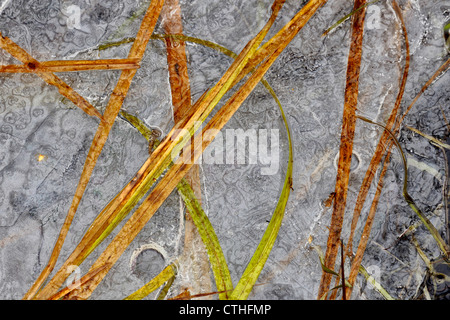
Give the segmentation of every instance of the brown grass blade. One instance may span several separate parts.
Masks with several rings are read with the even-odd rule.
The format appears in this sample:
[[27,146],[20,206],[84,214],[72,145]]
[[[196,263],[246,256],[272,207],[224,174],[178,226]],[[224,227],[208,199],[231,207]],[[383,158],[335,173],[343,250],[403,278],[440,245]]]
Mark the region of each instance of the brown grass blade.
[[[191,94],[186,53],[186,46],[185,41],[172,37],[165,38],[169,76],[173,109],[173,115],[175,123],[179,122],[188,114],[191,107]],[[197,280],[195,284],[191,282],[191,289],[198,290],[202,289],[208,292],[212,290],[208,257],[205,250],[195,247],[195,243],[201,243],[201,239],[196,227],[190,215],[188,209],[186,212],[184,225],[185,233],[183,256],[192,267],[185,271],[197,274]],[[166,34],[183,35],[183,30],[181,12],[181,8],[178,0],[166,0],[161,14],[163,27]],[[184,177],[192,187],[197,200],[201,203],[201,186],[199,170],[199,166],[195,164]]]
[[[371,184],[378,167],[385,152],[383,152],[391,139],[389,132],[384,130],[370,163],[359,192],[354,211],[349,239],[347,246],[346,252],[350,253],[352,249],[353,238],[357,223]],[[408,37],[405,25],[401,13],[395,0],[393,2],[395,11],[400,20],[405,43],[405,64],[403,70],[401,82],[399,90],[394,107],[393,108],[386,124],[387,129],[391,130],[394,126],[404,93],[410,65],[410,51]],[[392,146],[392,140],[390,144]]]
[[[79,182],[70,208],[60,232],[57,242],[52,252],[49,262],[35,283],[26,295],[24,299],[29,299],[33,297],[53,269],[58,257],[76,211],[89,181],[97,160],[106,141],[112,126],[118,114],[129,89],[133,77],[136,73],[135,69],[122,71],[117,84],[112,94],[105,111],[103,119],[98,128],[87,156]],[[129,54],[128,58],[141,60],[145,51],[146,47],[157,21],[164,2],[164,0],[153,0],[150,4]],[[60,285],[54,287],[49,285],[42,290],[42,296],[49,295],[53,292],[58,289]],[[35,297],[39,298],[40,294]]]
[[0,73],[40,73],[44,72],[48,73],[59,72],[86,71],[84,70],[115,70],[138,69],[140,65],[136,59],[100,59],[98,60],[63,60],[43,61],[36,65],[31,63],[20,65],[6,65],[0,66]]
[[404,119],[411,109],[412,107],[426,90],[427,90],[428,87],[432,85],[437,78],[447,71],[447,70],[450,66],[450,58],[444,62],[444,63],[433,75],[425,84],[418,93],[413,100],[404,113],[396,126],[396,131],[397,131]]
[[[355,115],[357,106],[360,65],[361,61],[365,11],[365,7],[352,15],[352,31],[350,51],[348,59],[347,76],[341,136],[341,143],[340,147],[335,192],[335,196],[326,253],[324,260],[325,266],[333,270],[335,266],[335,263],[338,250],[346,204],[351,161],[356,119]],[[332,275],[323,271],[319,288],[318,300],[329,290]],[[365,4],[366,0],[355,0],[354,5],[354,10]]]
[[[180,121],[187,113],[191,105],[191,93],[186,54],[186,45],[184,41],[173,38],[165,38],[169,76],[169,80],[171,88],[174,117],[175,122]],[[178,0],[166,0],[161,16],[164,30],[166,34],[183,35],[183,30],[181,16],[181,9]]]
[[[37,75],[49,84],[57,87],[60,93],[74,103],[78,107],[88,114],[88,115],[97,117],[102,121],[102,116],[99,111],[61,79],[52,73],[44,72],[37,72]],[[38,67],[40,63],[21,47],[7,37],[4,37],[0,32],[0,47],[6,51],[29,68],[32,69]]]
[[[371,205],[369,212],[357,250],[354,258],[352,262],[348,280],[352,287],[347,289],[347,296],[350,297],[352,292],[353,286],[360,268],[365,250],[368,242],[371,229],[373,224],[376,211],[379,200],[383,186],[384,181],[384,177],[388,167],[388,165],[384,165],[381,172],[374,198]],[[391,148],[394,144],[391,144],[386,158],[386,162],[388,162],[391,154]]]
[[[377,169],[383,157],[386,146],[390,149],[392,146],[392,141],[388,131],[384,130],[377,145],[376,149],[367,170],[359,191],[355,205],[351,225],[350,233],[346,248],[347,255],[352,255],[352,249],[353,239],[357,224],[364,204]],[[407,31],[403,19],[402,15],[395,0],[393,2],[394,9],[400,21],[405,43],[405,66],[404,66],[400,85],[395,104],[388,119],[386,126],[390,131],[393,128],[403,97],[409,70],[410,62],[410,51]],[[336,296],[336,292],[333,292],[330,299],[334,299]]]
[[[116,198],[114,202],[105,210],[111,212],[103,212],[99,215],[100,223],[104,223],[112,215],[115,210],[119,210],[123,203],[127,203],[134,192],[145,182],[145,179],[155,180],[159,173],[161,167],[165,169],[164,162],[170,161],[170,155],[174,149],[174,143],[182,146],[185,144],[179,142],[184,138],[176,132],[178,128],[187,128],[192,127],[193,123],[199,120],[203,121],[221,97],[221,92],[227,91],[230,87],[230,83],[242,69],[248,60],[249,54],[267,32],[269,28],[263,28],[263,30],[244,48],[225,74],[215,87],[201,97],[193,109],[194,113],[175,126],[165,139],[152,154],[135,176]],[[51,282],[53,286],[57,287],[65,278],[64,270],[60,269]],[[117,248],[115,249],[109,248],[116,251],[114,259],[121,255],[121,251]],[[93,289],[86,289],[88,296],[98,283],[92,285]],[[310,17],[315,13],[310,11],[302,11]],[[81,244],[75,249],[79,252],[83,250],[83,246]],[[90,241],[92,234],[86,234],[86,240]],[[287,44],[279,47],[280,51],[274,56],[277,56]],[[300,24],[304,25],[308,19],[301,19]],[[153,201],[155,208],[159,207],[158,201]],[[149,220],[154,212],[147,212]],[[97,226],[92,226],[89,231],[97,229]],[[99,282],[105,276],[99,274]],[[130,239],[133,239],[135,235],[130,234]],[[273,23],[274,19],[270,19],[269,24]],[[122,234],[123,241],[127,241]],[[172,172],[177,168],[172,167]],[[178,173],[182,176],[185,172]],[[76,256],[75,251],[72,255]],[[136,210],[134,217],[138,212]],[[168,177],[167,173],[164,177]],[[164,196],[161,201],[164,201]]]
[[[371,164],[371,166],[377,154],[377,150],[381,154],[384,148],[384,144],[388,146],[387,154],[378,183],[376,192],[370,208],[369,213],[357,251],[351,267],[349,282],[353,284],[361,264],[363,255],[369,238],[371,228],[378,203],[383,183],[384,174],[389,163],[393,142],[391,137],[388,139],[384,139],[384,143],[381,138]],[[397,2],[394,0],[393,5],[394,10],[401,23],[405,39],[406,53],[406,57],[404,74],[396,104],[394,108],[398,108],[397,105],[401,102],[407,75],[407,69],[409,66],[409,45],[408,38],[402,14]],[[413,100],[399,121],[395,125],[394,132],[398,132],[403,120],[412,107],[417,101],[421,95],[436,79],[440,75],[448,69],[450,60],[447,60],[427,82]],[[387,130],[391,128],[394,121],[390,117],[386,126]],[[390,135],[386,129],[383,133],[384,134]],[[350,254],[351,249],[347,252]],[[373,175],[370,180],[372,182]],[[358,194],[358,199],[361,197]],[[376,168],[372,170],[375,172]],[[365,180],[367,177],[367,172],[366,174]]]

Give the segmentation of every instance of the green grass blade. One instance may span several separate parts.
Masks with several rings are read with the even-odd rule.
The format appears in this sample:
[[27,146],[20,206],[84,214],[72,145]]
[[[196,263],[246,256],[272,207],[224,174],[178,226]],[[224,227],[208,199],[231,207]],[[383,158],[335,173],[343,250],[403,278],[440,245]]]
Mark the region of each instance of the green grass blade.
[[144,298],[157,289],[176,275],[177,271],[175,264],[171,264],[164,269],[154,278],[142,287],[124,299],[125,300],[140,300]]
[[281,104],[271,87],[268,84],[265,80],[265,85],[276,101],[279,107],[287,133],[289,146],[289,159],[284,184],[278,202],[268,226],[254,254],[238,283],[232,293],[230,299],[237,300],[247,299],[263,268],[268,258],[278,234],[282,221],[292,185],[293,158],[292,145],[292,141],[288,122]]
[[188,182],[183,178],[177,187],[185,204],[200,235],[202,240],[205,245],[215,279],[217,290],[219,292],[219,299],[227,299],[230,291],[233,289],[233,286],[229,270],[223,253],[218,239],[213,227],[198,201],[195,197],[194,192]]

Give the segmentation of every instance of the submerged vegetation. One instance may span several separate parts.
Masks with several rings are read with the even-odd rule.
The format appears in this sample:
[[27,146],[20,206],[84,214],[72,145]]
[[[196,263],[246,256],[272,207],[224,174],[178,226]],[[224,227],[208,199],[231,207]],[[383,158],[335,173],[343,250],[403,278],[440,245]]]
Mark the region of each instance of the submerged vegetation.
[[[136,36],[101,44],[95,50],[100,51],[131,45],[127,57],[118,59],[38,61],[8,37],[0,36],[0,47],[23,64],[1,66],[0,71],[7,73],[34,73],[89,116],[98,119],[98,126],[86,158],[74,196],[47,263],[23,299],[88,299],[121,256],[174,190],[178,191],[186,211],[185,232],[190,234],[185,240],[184,248],[186,257],[201,249],[195,247],[196,240],[201,241],[205,249],[204,262],[207,270],[211,270],[214,283],[210,292],[194,292],[192,288],[185,288],[180,292],[172,292],[171,286],[177,279],[179,266],[184,260],[180,257],[170,263],[149,282],[124,299],[143,299],[153,292],[160,289],[157,299],[189,299],[217,295],[219,299],[248,299],[255,286],[265,286],[261,281],[261,274],[276,242],[294,185],[293,171],[296,164],[293,152],[292,127],[281,101],[265,76],[270,68],[313,16],[320,14],[320,10],[329,0],[309,0],[286,24],[274,31],[286,0],[273,1],[268,19],[256,35],[237,53],[217,43],[184,34],[180,3],[176,0],[151,0],[147,10],[135,13],[131,19],[142,19]],[[440,257],[432,257],[441,264],[448,264],[449,244],[408,192],[408,163],[399,137],[405,117],[421,96],[450,67],[450,59],[445,61],[429,80],[421,87],[408,107],[401,113],[405,90],[411,65],[409,38],[402,11],[396,0],[385,0],[392,6],[402,37],[400,66],[401,72],[396,100],[385,123],[365,116],[359,111],[360,79],[364,74],[361,67],[365,37],[371,36],[364,31],[367,8],[379,1],[354,0],[352,11],[326,29],[322,36],[332,37],[334,28],[349,28],[349,49],[345,83],[335,84],[345,89],[342,116],[341,132],[336,132],[340,139],[335,188],[328,206],[332,206],[327,243],[309,243],[317,252],[322,273],[317,290],[317,299],[350,299],[359,293],[353,292],[358,274],[366,278],[384,299],[393,299],[394,295],[384,288],[382,281],[371,276],[362,264],[376,214],[383,188],[385,176],[395,148],[401,156],[404,174],[402,192],[404,199],[426,228],[440,251]],[[237,283],[233,283],[226,257],[213,223],[205,212],[200,188],[201,180],[197,160],[234,115],[259,83],[277,104],[284,128],[288,156],[276,205],[254,252],[245,252],[250,258]],[[126,184],[116,191],[114,198],[100,211],[76,246],[61,262],[62,250],[75,215],[83,215],[78,210],[112,128],[118,118],[125,119],[148,143],[148,158]],[[123,104],[146,51],[150,49],[149,41],[163,41],[167,55],[167,67],[173,110],[174,127],[163,137],[160,129],[147,126],[144,120],[124,109]],[[196,101],[192,101],[186,49],[186,43],[193,43],[230,58],[232,62],[214,86],[205,91]],[[120,76],[102,115],[99,110],[54,73],[62,72],[96,70],[120,70]],[[348,204],[348,194],[351,183],[351,165],[358,119],[378,129],[380,135],[354,204]],[[72,266],[79,266],[96,250],[102,249],[87,273],[80,278],[76,286],[64,286],[71,274]],[[429,261],[412,235],[411,240],[428,266],[427,281],[436,273],[436,264]],[[448,150],[448,144],[407,125],[407,127],[442,148]],[[373,184],[377,186],[365,220],[361,222],[364,205]],[[354,205],[348,235],[344,231],[346,221],[343,216]],[[165,34],[153,33],[160,21]],[[444,29],[445,42],[448,46],[448,24]],[[400,235],[399,239],[411,234],[412,228]],[[354,252],[353,247],[356,235],[360,237]],[[108,239],[107,246],[100,246]],[[184,161],[188,156],[192,161]]]

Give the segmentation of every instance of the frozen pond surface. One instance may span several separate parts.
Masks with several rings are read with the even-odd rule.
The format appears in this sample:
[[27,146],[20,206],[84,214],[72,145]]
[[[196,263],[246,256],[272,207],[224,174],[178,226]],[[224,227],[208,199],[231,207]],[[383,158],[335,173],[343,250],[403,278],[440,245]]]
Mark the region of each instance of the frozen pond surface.
[[[317,254],[311,245],[319,246],[325,251],[332,208],[325,207],[324,202],[334,190],[341,128],[348,52],[350,41],[350,21],[346,22],[324,38],[320,35],[331,25],[352,10],[352,1],[329,0],[311,19],[268,71],[266,78],[274,89],[285,110],[293,137],[294,157],[293,187],[278,238],[258,282],[266,284],[254,288],[249,299],[316,299],[322,271]],[[0,299],[21,299],[46,264],[69,207],[99,120],[88,116],[35,75],[24,73],[0,75]],[[203,206],[215,229],[226,257],[234,285],[239,280],[269,221],[278,200],[286,169],[288,149],[285,131],[277,105],[263,86],[258,86],[224,129],[279,130],[279,166],[274,174],[262,174],[265,163],[200,164]],[[126,44],[99,51],[98,45],[135,36],[149,0],[82,0],[76,1],[38,0],[1,0],[0,5],[0,31],[39,60],[126,58],[131,45]],[[407,127],[411,127],[447,143],[450,139],[450,111],[449,74],[445,73],[420,98],[405,119],[399,140],[408,159],[410,195],[446,240],[444,183],[448,174],[443,150]],[[409,236],[396,243],[397,236],[419,220],[402,197],[403,167],[399,152],[395,150],[385,178],[385,183],[363,264],[393,298],[411,299],[424,279],[426,266]],[[390,1],[380,1],[367,7],[358,108],[361,114],[380,123],[385,123],[395,102],[404,63],[403,36]],[[179,195],[174,191],[125,252],[93,294],[91,299],[122,299],[141,287],[180,254],[184,242]],[[117,118],[71,227],[56,268],[67,258],[96,216],[137,171],[148,157],[147,141],[123,118]],[[185,34],[220,44],[238,53],[265,23],[270,13],[271,0],[195,0],[181,2]],[[403,112],[422,87],[449,57],[445,47],[444,26],[450,17],[450,0],[400,0],[411,49],[411,65],[401,108]],[[153,39],[149,45],[122,108],[167,133],[173,124],[165,44]],[[193,102],[219,80],[233,60],[228,57],[202,45],[187,43],[187,53]],[[379,127],[358,120],[354,144],[354,153],[343,236],[348,236],[351,216],[358,191],[382,131]],[[60,77],[103,113],[121,71],[59,72]],[[441,255],[432,237],[422,225],[413,235],[430,260]],[[269,36],[286,24],[307,1],[287,0]],[[355,285],[352,299],[383,299],[361,275]],[[112,238],[110,236],[79,268],[83,275]],[[178,294],[182,282],[194,283],[198,273],[181,272],[192,277],[175,280],[172,295]],[[7,52],[0,50],[0,60],[3,65],[17,63]],[[371,201],[367,200],[363,212],[365,218]],[[372,199],[375,192],[374,183],[367,199]],[[196,270],[196,266],[182,265],[181,268]],[[360,222],[357,231],[359,237],[363,226]],[[156,33],[164,33],[158,23]]]

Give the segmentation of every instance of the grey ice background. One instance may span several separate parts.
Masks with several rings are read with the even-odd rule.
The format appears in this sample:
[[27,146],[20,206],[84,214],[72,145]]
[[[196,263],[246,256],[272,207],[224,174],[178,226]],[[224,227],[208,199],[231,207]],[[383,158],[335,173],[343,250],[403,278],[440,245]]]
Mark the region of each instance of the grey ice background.
[[[336,170],[334,164],[339,147],[344,89],[350,32],[348,21],[327,37],[320,37],[323,31],[351,10],[352,2],[330,0],[307,24],[268,72],[267,78],[281,100],[289,121],[294,142],[295,163],[293,188],[279,236],[259,281],[269,283],[254,289],[250,299],[315,299],[321,274],[317,254],[307,242],[313,236],[313,244],[325,248],[331,210],[324,207],[323,202],[334,189]],[[45,266],[69,206],[98,122],[86,115],[38,78],[27,74],[2,74],[0,78],[0,299],[20,299]],[[259,165],[201,165],[205,208],[218,235],[235,284],[243,272],[273,212],[283,182],[287,155],[287,146],[279,111],[271,97],[262,86],[256,88],[225,128],[280,129],[282,167],[275,176],[262,176]],[[132,14],[148,6],[149,1],[107,1],[3,0],[0,4],[0,30],[39,60],[114,58],[126,57],[130,44],[100,52],[95,49],[99,44],[136,35],[141,17],[129,20]],[[425,273],[425,266],[411,242],[406,240],[387,250],[398,235],[417,219],[401,196],[403,170],[399,155],[396,151],[387,175],[375,223],[363,263],[394,298],[408,299],[413,296]],[[382,1],[368,8],[360,85],[359,110],[368,117],[380,122],[386,121],[397,94],[403,57],[401,31],[389,1]],[[122,299],[147,282],[178,254],[180,249],[180,201],[175,191],[138,236],[94,293],[92,299]],[[60,257],[59,264],[68,256],[97,214],[145,161],[147,154],[146,140],[125,121],[117,118],[76,216]],[[238,52],[267,20],[271,0],[226,1],[181,1],[185,34],[216,42]],[[404,111],[422,86],[448,57],[444,47],[442,28],[450,13],[450,1],[401,0],[401,5],[409,34],[411,49],[411,67],[402,106]],[[173,124],[164,44],[151,40],[123,107],[166,133]],[[400,141],[408,157],[410,193],[440,231],[445,232],[442,187],[446,173],[443,152],[418,135],[404,128]],[[445,141],[449,135],[442,112],[450,119],[449,74],[444,74],[420,99],[405,120],[406,124]],[[231,63],[230,59],[208,48],[188,44],[189,72],[194,100],[217,81]],[[119,71],[64,73],[59,75],[102,112],[118,78]],[[351,174],[348,207],[349,217],[361,182],[380,133],[380,129],[358,121],[354,149],[359,157]],[[283,26],[307,1],[287,1],[273,30]],[[415,235],[430,259],[438,257],[439,252],[431,237],[422,227]],[[380,295],[360,278],[353,294],[353,299],[381,299]],[[80,21],[75,29],[69,22],[71,4],[80,7]],[[80,268],[85,273],[107,241]],[[7,53],[0,51],[1,64],[16,63]],[[41,163],[35,159],[39,153],[47,156]],[[159,248],[165,257],[153,250],[144,248]]]

